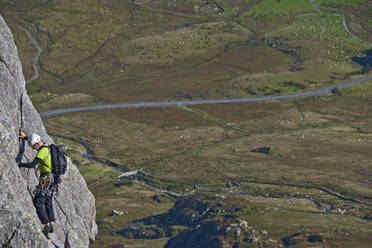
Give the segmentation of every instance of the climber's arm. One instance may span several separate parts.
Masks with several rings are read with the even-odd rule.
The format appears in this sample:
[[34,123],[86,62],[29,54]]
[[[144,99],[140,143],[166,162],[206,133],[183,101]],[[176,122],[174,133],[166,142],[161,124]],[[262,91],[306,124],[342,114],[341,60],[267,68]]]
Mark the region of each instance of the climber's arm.
[[31,168],[35,168],[42,160],[39,158],[35,157],[35,158],[32,162],[28,163],[19,163],[18,166],[20,167]]

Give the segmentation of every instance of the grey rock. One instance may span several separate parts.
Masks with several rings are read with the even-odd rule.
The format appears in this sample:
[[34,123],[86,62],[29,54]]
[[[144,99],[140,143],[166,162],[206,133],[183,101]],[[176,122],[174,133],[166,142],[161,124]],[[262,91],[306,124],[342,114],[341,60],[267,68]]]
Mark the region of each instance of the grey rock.
[[252,152],[262,153],[266,155],[269,155],[270,154],[270,150],[271,148],[267,146],[265,147],[261,147],[253,149]]
[[119,216],[124,214],[124,212],[123,211],[113,210],[112,211],[111,216]]
[[218,238],[218,236],[223,235],[223,230],[219,230],[218,225],[213,222],[206,222],[202,224],[196,229],[186,230],[182,232],[174,238],[169,239],[163,248],[174,248],[178,247],[191,248],[205,248],[203,247],[214,248],[223,247],[221,242]]
[[307,240],[309,240],[307,241],[313,243],[318,242],[324,242],[324,241],[321,235],[319,235],[313,234],[315,235],[310,235]]
[[122,235],[125,237],[129,239],[135,238],[136,239],[157,239],[161,238],[165,236],[164,232],[161,228],[154,225],[152,225],[148,226],[141,222],[135,222],[137,223],[133,223],[130,227],[128,227],[116,233]]
[[111,248],[125,248],[126,246],[122,244],[115,244],[110,247]]
[[[23,93],[23,116],[24,130],[27,134],[38,133],[46,143],[54,143],[47,133],[42,122],[27,93],[21,65],[11,31],[0,14],[0,244],[4,247],[63,247],[65,238],[63,228],[69,232],[70,243],[72,247],[89,247],[89,240],[94,240],[97,230],[95,219],[95,200],[92,194],[88,189],[84,180],[75,165],[68,159],[68,171],[63,177],[63,182],[54,205],[57,219],[55,233],[50,235],[51,241],[47,240],[42,233],[42,226],[38,218],[32,202],[31,192],[38,183],[37,174],[34,169],[18,168],[16,158],[19,152],[18,130],[21,124],[20,98]],[[22,162],[33,159],[36,153],[27,144]]]

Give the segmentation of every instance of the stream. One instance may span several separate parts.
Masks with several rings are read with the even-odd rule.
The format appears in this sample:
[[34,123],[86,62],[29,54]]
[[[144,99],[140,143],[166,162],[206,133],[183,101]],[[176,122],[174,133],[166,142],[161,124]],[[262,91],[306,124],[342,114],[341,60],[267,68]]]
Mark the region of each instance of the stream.
[[[332,196],[344,201],[365,205],[372,206],[372,203],[361,201],[351,197],[347,197],[324,187],[318,186],[296,184],[281,182],[273,182],[261,180],[243,179],[233,179],[225,182],[213,183],[202,183],[194,184],[190,182],[160,178],[143,172],[142,169],[135,171],[129,171],[118,164],[110,161],[104,161],[96,158],[92,149],[86,144],[80,141],[71,138],[60,136],[53,136],[55,137],[65,139],[79,144],[84,148],[86,153],[81,155],[85,158],[89,160],[105,166],[109,166],[123,173],[120,177],[113,177],[108,180],[107,179],[101,180],[88,186],[92,188],[112,180],[116,180],[125,177],[145,186],[153,189],[160,190],[165,194],[175,199],[179,197],[184,197],[192,194],[196,191],[246,197],[255,197],[275,199],[302,199],[310,201],[316,208],[320,210],[322,214],[331,214],[335,208],[332,203],[316,199],[307,194],[305,196],[301,195],[289,195],[283,196],[281,195],[249,193],[241,191],[233,191],[240,188],[240,183],[254,183],[264,185],[272,185],[310,189],[314,189],[322,191]],[[178,193],[159,186],[151,182],[152,179],[177,185],[188,185],[192,190],[187,193]],[[220,189],[203,189],[202,186],[210,186],[227,185],[228,183],[235,187]]]

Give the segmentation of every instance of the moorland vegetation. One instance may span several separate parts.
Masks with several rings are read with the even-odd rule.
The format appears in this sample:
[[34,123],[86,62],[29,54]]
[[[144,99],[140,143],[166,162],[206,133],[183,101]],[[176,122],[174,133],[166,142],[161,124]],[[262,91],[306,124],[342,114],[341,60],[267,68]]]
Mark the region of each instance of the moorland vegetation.
[[[45,125],[58,141],[65,144],[68,153],[78,166],[96,198],[99,233],[93,247],[108,247],[123,244],[144,247],[170,247],[197,235],[193,231],[200,227],[211,232],[217,243],[232,247],[237,243],[242,246],[257,245],[264,247],[290,246],[303,247],[315,244],[322,247],[367,247],[371,243],[372,223],[372,181],[370,151],[372,81],[336,91],[332,96],[269,102],[90,111],[44,119]],[[372,40],[371,1],[357,0],[316,0],[312,1],[284,0],[226,0],[204,1],[200,0],[72,1],[14,1],[0,0],[1,15],[28,29],[43,49],[38,62],[41,77],[26,86],[39,112],[60,108],[124,102],[161,101],[251,97],[281,95],[318,89],[372,75],[368,63],[360,64],[356,58],[369,58]],[[23,31],[10,22],[27,79],[34,75],[32,63],[37,50]],[[122,171],[140,171],[135,177],[116,179]],[[270,147],[269,155],[251,151],[260,147]],[[113,208],[124,212],[119,216],[112,216]],[[93,154],[86,156],[88,146]],[[217,225],[223,232],[213,231]],[[147,235],[138,236],[138,229]],[[240,235],[236,235],[237,227],[241,229]]]

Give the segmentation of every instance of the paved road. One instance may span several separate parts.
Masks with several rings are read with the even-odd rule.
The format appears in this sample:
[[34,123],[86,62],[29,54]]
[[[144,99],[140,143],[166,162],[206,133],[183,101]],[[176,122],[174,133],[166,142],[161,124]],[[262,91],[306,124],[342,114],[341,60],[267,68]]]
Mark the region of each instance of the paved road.
[[282,100],[286,99],[299,98],[324,95],[331,95],[331,90],[336,87],[341,89],[354,84],[358,84],[363,82],[372,80],[372,76],[368,76],[360,79],[354,80],[348,82],[325,88],[312,91],[294,94],[278,96],[260,97],[233,99],[200,100],[190,101],[176,101],[154,102],[125,103],[111,104],[92,106],[71,108],[61,109],[44,112],[40,114],[41,118],[46,118],[75,112],[95,110],[109,109],[122,108],[131,108],[154,107],[158,107],[188,105],[216,104],[229,103],[259,102],[266,101]]
[[[236,99],[225,99],[207,100],[185,101],[177,101],[155,102],[126,103],[113,104],[93,106],[70,108],[54,110],[48,111],[40,114],[41,118],[46,118],[70,113],[83,111],[107,109],[122,108],[130,108],[153,107],[159,107],[181,105],[193,105],[210,104],[233,103],[253,102],[270,101],[314,96],[327,95],[331,95],[331,89],[335,87],[341,89],[350,85],[359,83],[371,80],[372,76],[350,81],[345,83],[322,89],[306,92],[295,94],[279,96],[263,97],[244,98]],[[37,48],[37,53],[35,57],[33,63],[35,74],[32,78],[26,82],[29,83],[39,78],[39,70],[37,66],[39,56],[43,50],[42,49],[27,29],[19,25],[8,18],[8,20],[24,31],[32,42]],[[313,0],[309,0],[317,12],[321,13],[321,12],[314,2]],[[349,31],[344,18],[343,17],[345,29]]]

